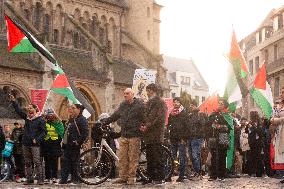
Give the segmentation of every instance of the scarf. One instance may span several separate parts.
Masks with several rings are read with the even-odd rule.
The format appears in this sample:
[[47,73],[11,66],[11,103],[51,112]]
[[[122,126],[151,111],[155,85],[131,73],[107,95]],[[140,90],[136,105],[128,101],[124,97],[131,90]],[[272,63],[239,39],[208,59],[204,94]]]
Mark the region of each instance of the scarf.
[[175,116],[181,113],[184,109],[184,107],[182,105],[179,107],[174,108],[171,112],[171,115]]
[[27,114],[27,119],[29,120],[33,120],[41,116],[41,113],[40,112],[36,112],[36,114],[32,116],[29,114]]

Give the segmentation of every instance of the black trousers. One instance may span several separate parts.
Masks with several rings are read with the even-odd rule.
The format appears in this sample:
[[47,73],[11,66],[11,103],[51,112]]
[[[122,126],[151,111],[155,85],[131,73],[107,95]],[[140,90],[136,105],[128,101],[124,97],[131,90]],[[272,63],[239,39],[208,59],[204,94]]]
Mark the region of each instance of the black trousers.
[[15,175],[17,175],[22,178],[23,177],[25,177],[24,168],[24,162],[23,155],[21,154],[13,154],[13,155],[15,162]]
[[256,148],[249,151],[249,163],[251,163],[247,166],[249,166],[249,175],[257,174],[256,175],[257,177],[261,177],[263,173],[264,169],[263,163],[262,160],[261,149],[258,149]]
[[78,146],[71,146],[67,145],[64,147],[63,156],[63,161],[61,171],[61,180],[65,182],[66,182],[70,173],[71,173],[72,179],[73,182],[77,182],[79,181],[77,173],[77,164],[79,161],[80,151],[80,147]]
[[159,144],[147,144],[146,147],[147,168],[147,172],[149,177],[149,180],[158,181],[164,180],[165,179],[164,160],[163,155],[162,144],[158,143]]
[[249,152],[248,151],[244,151],[243,153],[242,151],[243,162],[242,167],[242,171],[244,174],[248,174],[249,172],[249,165],[248,154]]
[[270,177],[273,176],[275,171],[273,170],[272,169],[270,163],[270,150],[269,146],[270,148],[269,144],[265,149],[264,147],[264,154],[262,156],[264,166],[266,175]]
[[210,149],[212,155],[211,162],[211,173],[210,177],[215,178],[224,178],[226,175],[226,157],[227,149],[225,148],[220,148],[216,149]]
[[50,179],[57,178],[58,176],[58,157],[45,156],[44,158],[45,164],[45,175],[46,179]]

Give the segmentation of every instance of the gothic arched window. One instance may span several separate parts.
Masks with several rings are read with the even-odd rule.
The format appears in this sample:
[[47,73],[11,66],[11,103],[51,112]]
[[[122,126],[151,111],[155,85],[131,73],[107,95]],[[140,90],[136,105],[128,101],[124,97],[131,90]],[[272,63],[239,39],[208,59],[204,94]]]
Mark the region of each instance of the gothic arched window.
[[98,21],[96,16],[93,16],[92,19],[91,23],[90,32],[93,36],[96,36],[97,35]]
[[41,18],[42,7],[40,3],[38,2],[37,2],[35,7],[34,16],[34,25],[36,29],[40,30]]
[[55,44],[59,44],[59,31],[56,29],[54,29],[54,42]]
[[79,35],[77,31],[75,34],[74,32],[73,41],[74,48],[78,48],[79,46]]
[[29,22],[30,20],[30,11],[26,9],[24,11],[24,16]]
[[47,14],[46,13],[44,20],[44,34],[47,41],[49,41],[49,36],[50,28],[49,30],[50,26],[50,16]]

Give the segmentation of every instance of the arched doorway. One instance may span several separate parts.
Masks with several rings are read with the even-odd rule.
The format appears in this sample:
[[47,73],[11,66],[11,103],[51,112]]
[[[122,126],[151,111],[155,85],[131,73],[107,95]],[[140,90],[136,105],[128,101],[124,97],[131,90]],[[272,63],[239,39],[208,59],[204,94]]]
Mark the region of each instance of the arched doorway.
[[[76,86],[84,97],[85,97],[88,102],[93,108],[95,110],[95,114],[91,116],[88,120],[89,124],[89,126],[93,125],[96,120],[97,120],[98,116],[99,114],[100,116],[101,110],[100,105],[96,97],[93,93],[91,89],[85,85],[81,83],[77,83],[79,84],[75,84]],[[59,109],[59,116],[64,120],[68,120],[67,108],[68,102],[67,98],[64,98],[62,101],[62,102]]]
[[[93,141],[90,136],[91,136],[91,129],[98,117],[101,113],[101,110],[100,105],[96,97],[93,93],[91,89],[85,85],[80,83],[75,84],[75,85],[93,108],[95,110],[95,114],[88,118],[89,130],[89,140],[85,144],[83,148],[87,148],[86,149],[91,147],[93,143]],[[63,121],[67,121],[68,119],[68,115],[67,111],[68,103],[69,103],[67,98],[64,98],[59,109],[59,116]]]

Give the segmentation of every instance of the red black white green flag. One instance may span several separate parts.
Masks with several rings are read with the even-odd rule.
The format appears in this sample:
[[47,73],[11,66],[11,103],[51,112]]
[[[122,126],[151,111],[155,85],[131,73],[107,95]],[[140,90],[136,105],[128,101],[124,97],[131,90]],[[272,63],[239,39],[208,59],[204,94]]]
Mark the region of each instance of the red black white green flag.
[[272,115],[273,111],[273,97],[272,93],[271,88],[266,79],[266,67],[264,63],[263,64],[256,77],[254,81],[254,86],[250,89],[250,93],[252,97],[264,114],[265,118],[270,119]]
[[87,118],[91,116],[91,113],[94,113],[94,111],[92,107],[86,101],[86,100],[76,93],[77,95],[74,94],[73,89],[75,90],[77,89],[71,87],[67,78],[65,74],[58,74],[55,79],[50,89],[52,91],[57,94],[67,97],[71,104],[81,104],[86,108],[83,112],[83,115]]
[[19,53],[31,53],[38,52],[48,66],[57,73],[64,73],[62,69],[61,69],[53,55],[31,34],[22,26],[16,21],[8,16],[6,14],[5,16],[7,28],[8,52]]

